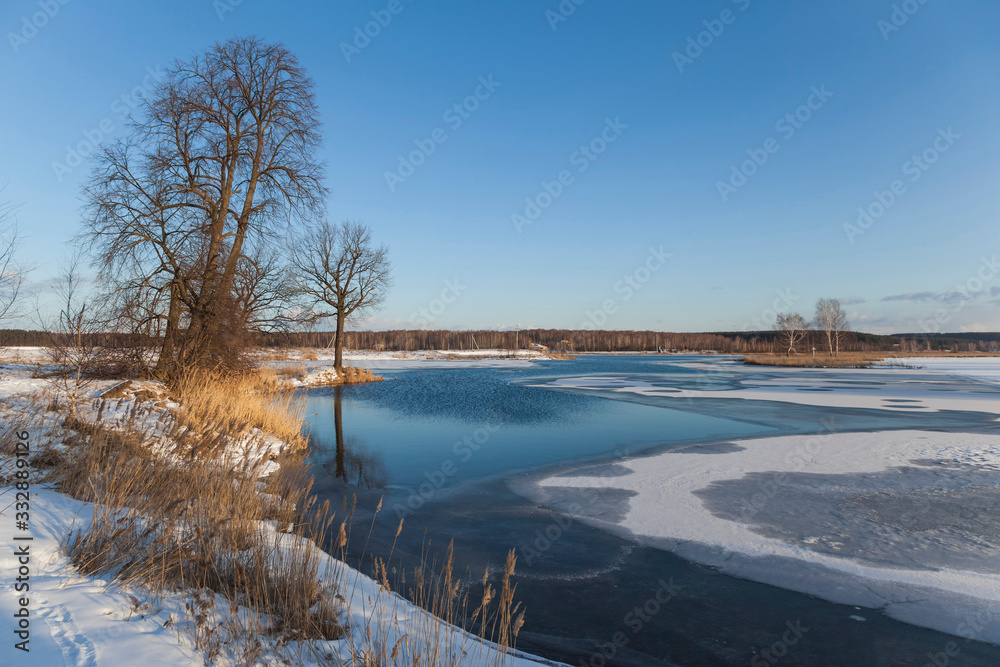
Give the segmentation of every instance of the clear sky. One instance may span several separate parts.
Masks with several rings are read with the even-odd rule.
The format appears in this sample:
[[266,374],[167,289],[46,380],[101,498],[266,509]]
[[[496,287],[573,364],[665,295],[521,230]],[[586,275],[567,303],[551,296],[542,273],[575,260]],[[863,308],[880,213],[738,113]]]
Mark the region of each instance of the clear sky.
[[840,297],[855,328],[871,332],[1000,330],[1000,122],[1000,5],[994,0],[848,0],[832,3],[749,0],[694,2],[579,0],[452,1],[388,0],[283,3],[260,0],[175,0],[164,4],[116,0],[7,0],[0,9],[0,150],[0,198],[22,205],[17,214],[29,237],[24,256],[37,266],[31,278],[44,284],[79,224],[80,186],[88,166],[74,151],[121,135],[129,99],[175,58],[185,59],[230,36],[253,34],[288,45],[313,77],[324,126],[331,218],[364,220],[390,248],[396,283],[384,309],[365,326],[454,328],[539,327],[694,330],[765,328],[775,308],[811,315],[817,297]]

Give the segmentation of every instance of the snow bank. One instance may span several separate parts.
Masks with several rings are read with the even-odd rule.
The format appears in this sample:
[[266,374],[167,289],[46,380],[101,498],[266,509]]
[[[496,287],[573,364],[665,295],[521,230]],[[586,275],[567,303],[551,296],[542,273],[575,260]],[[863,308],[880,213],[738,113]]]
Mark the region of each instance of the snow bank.
[[[72,530],[84,528],[93,520],[93,506],[65,496],[32,479],[28,531],[17,526],[15,487],[6,484],[0,491],[0,542],[5,546],[0,559],[0,615],[8,621],[2,628],[7,637],[0,647],[0,664],[102,666],[129,664],[148,666],[203,665],[206,657],[195,646],[185,606],[190,597],[177,593],[164,592],[154,604],[142,591],[123,589],[101,578],[80,575],[59,547]],[[443,656],[457,656],[457,664],[501,664],[516,667],[554,663],[520,653],[500,657],[497,647],[444,622],[393,593],[387,592],[375,581],[320,550],[314,543],[290,534],[278,533],[272,521],[259,526],[278,545],[272,557],[277,560],[291,550],[309,549],[318,562],[321,579],[329,585],[337,584],[345,605],[341,620],[350,630],[346,638],[311,646],[348,664],[375,641],[391,648],[399,644],[403,662],[408,651],[436,650]],[[45,381],[25,379],[23,371],[17,376],[0,379],[0,398],[4,399],[6,416],[28,408],[29,399],[23,393],[47,388]],[[258,664],[278,665],[287,664],[317,664],[308,651],[291,641],[281,652],[264,652]],[[18,651],[11,631],[22,598],[28,599],[30,637],[29,652]],[[112,399],[103,411],[104,420],[127,419],[132,404],[125,396],[119,403]],[[226,456],[250,458],[267,455],[270,445],[281,446],[275,438],[266,438],[265,449],[235,446]],[[18,581],[21,565],[11,545],[29,544],[29,579]],[[51,416],[38,420],[31,438],[58,435],[59,427]],[[168,404],[139,416],[152,432],[160,423],[158,413],[173,406]],[[216,664],[237,664],[235,649],[224,646]],[[215,596],[215,618],[227,617],[231,607],[219,596]],[[11,462],[0,457],[0,474],[12,470]],[[95,385],[95,393],[116,383],[104,382]],[[143,385],[132,389],[157,389]]]

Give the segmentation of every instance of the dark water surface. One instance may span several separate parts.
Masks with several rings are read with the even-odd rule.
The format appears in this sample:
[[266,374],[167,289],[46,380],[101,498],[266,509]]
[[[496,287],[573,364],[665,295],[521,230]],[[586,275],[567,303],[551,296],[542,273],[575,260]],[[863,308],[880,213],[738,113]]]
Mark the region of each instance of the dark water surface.
[[[747,373],[673,365],[676,357],[610,355],[496,368],[469,367],[458,361],[446,368],[379,369],[386,382],[310,392],[309,410],[313,447],[309,462],[317,478],[316,491],[337,507],[345,497],[358,496],[357,522],[367,534],[375,505],[385,498],[365,553],[351,553],[354,564],[368,573],[372,556],[386,557],[392,549],[394,564],[412,568],[424,550],[437,555],[454,539],[457,569],[479,579],[484,568],[497,569],[510,548],[518,550],[518,596],[528,610],[518,647],[574,665],[772,665],[941,665],[1000,665],[1000,648],[897,622],[874,610],[834,604],[806,595],[737,578],[571,520],[512,491],[540,469],[564,469],[583,462],[608,460],[604,474],[614,475],[616,458],[668,448],[689,447],[704,455],[733,450],[729,439],[824,431],[832,418],[840,431],[914,428],[977,429],[990,419],[976,412],[918,413],[826,408],[734,399],[669,399],[620,394],[610,390],[579,392],[532,386],[556,378],[574,376],[668,384],[675,387],[708,390],[735,388]],[[610,518],[624,505],[611,489],[590,508]],[[608,659],[599,652],[603,643],[606,655],[617,632],[628,641]],[[884,372],[874,371],[863,382],[874,387],[885,380]],[[405,517],[404,531],[392,545],[400,517]],[[946,655],[952,641],[959,649],[958,655]],[[753,377],[769,377],[765,369]]]

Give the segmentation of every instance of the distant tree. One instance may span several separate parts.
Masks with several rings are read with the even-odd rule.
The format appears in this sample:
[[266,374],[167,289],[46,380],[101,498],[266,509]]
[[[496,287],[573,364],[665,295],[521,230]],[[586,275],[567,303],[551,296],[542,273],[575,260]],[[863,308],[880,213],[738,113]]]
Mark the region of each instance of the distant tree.
[[[128,296],[122,302],[138,330],[161,343],[155,376],[172,380],[187,366],[216,367],[232,357],[233,349],[247,340],[241,325],[261,316],[261,294],[246,291],[275,285],[273,266],[262,274],[254,264],[255,250],[286,234],[289,223],[316,218],[324,202],[323,165],[315,156],[320,144],[319,121],[312,83],[294,55],[282,45],[249,37],[229,39],[188,60],[175,62],[130,122],[130,135],[95,156],[95,167],[85,188],[86,238],[97,255],[101,279],[108,291]],[[240,305],[254,312],[236,313]]]
[[799,314],[795,313],[789,314],[779,314],[777,318],[776,325],[781,339],[786,349],[786,354],[789,356],[794,353],[796,344],[800,342],[807,334],[810,327],[809,323]]
[[0,322],[10,316],[14,316],[17,311],[17,305],[25,279],[26,267],[17,261],[17,257],[22,241],[19,226],[14,216],[15,208],[9,204],[0,203]]
[[50,342],[46,349],[49,359],[57,368],[48,380],[66,400],[68,409],[66,420],[68,426],[75,424],[80,406],[88,396],[99,373],[109,360],[109,348],[101,343],[102,334],[108,326],[105,304],[101,299],[82,291],[84,281],[80,271],[81,258],[79,254],[75,254],[64,263],[55,285],[55,291],[60,303],[60,312],[54,320],[42,323]]
[[290,242],[290,255],[296,276],[295,281],[297,289],[312,301],[311,305],[316,317],[336,317],[334,367],[339,370],[343,367],[342,359],[345,325],[349,320],[359,318],[371,312],[381,305],[391,284],[391,270],[387,247],[373,245],[370,228],[362,223],[347,221],[337,225],[324,221],[310,227]]
[[830,354],[834,356],[838,355],[843,336],[849,325],[846,315],[837,299],[820,298],[816,306],[816,327],[825,332]]

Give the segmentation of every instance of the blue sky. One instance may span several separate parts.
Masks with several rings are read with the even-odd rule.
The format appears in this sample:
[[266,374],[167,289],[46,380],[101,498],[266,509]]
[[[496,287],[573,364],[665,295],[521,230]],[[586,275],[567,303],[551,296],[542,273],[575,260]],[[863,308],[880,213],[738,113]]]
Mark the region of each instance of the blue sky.
[[1000,227],[997,222],[1000,200],[1000,6],[989,0],[813,3],[753,0],[694,2],[572,0],[431,2],[420,0],[279,3],[260,0],[179,0],[169,3],[9,0],[0,11],[0,91],[0,181],[29,237],[23,255],[37,266],[31,279],[42,284],[55,270],[65,242],[78,230],[79,189],[88,167],[67,153],[81,142],[121,137],[128,100],[167,65],[234,35],[256,34],[294,50],[314,79],[324,127],[331,219],[362,219],[390,248],[396,283],[385,307],[364,326],[379,328],[587,327],[684,331],[765,328],[776,309],[811,314],[817,297],[841,298],[856,329],[874,332],[1000,330]]

